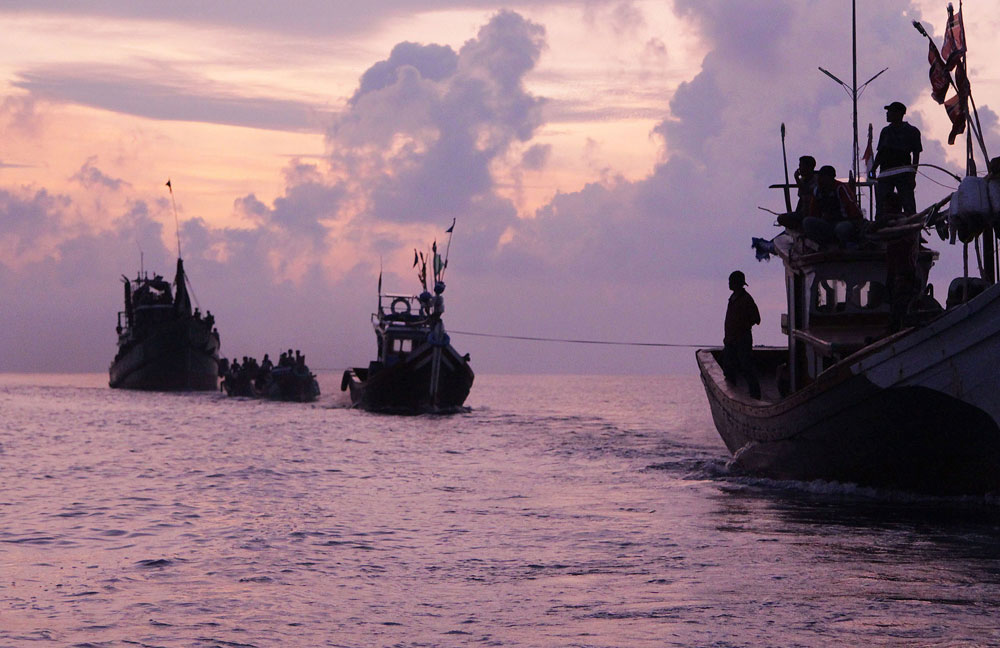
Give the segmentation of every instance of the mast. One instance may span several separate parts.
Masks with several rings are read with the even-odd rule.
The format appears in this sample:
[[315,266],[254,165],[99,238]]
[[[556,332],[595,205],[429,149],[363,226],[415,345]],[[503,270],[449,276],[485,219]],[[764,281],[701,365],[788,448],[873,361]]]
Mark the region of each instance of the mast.
[[[857,67],[857,34],[856,11],[856,0],[852,0],[852,88],[853,110],[853,149],[852,166],[855,182],[860,182],[859,177],[859,149],[858,126],[858,90]],[[856,191],[856,198],[860,198],[860,186]]]

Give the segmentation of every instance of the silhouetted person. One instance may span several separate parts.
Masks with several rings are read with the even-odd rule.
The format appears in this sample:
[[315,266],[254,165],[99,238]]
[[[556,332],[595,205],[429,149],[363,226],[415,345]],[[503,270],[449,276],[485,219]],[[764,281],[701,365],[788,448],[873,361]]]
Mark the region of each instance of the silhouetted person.
[[752,358],[752,327],[761,321],[758,309],[752,297],[745,289],[746,283],[744,272],[734,270],[729,277],[729,287],[733,292],[729,299],[725,320],[725,331],[722,367],[727,380],[734,381],[739,374],[747,383],[749,394],[752,398],[760,399],[761,395],[760,388]]
[[835,168],[826,164],[817,172],[817,185],[810,207],[809,215],[803,220],[803,230],[806,236],[820,244],[824,245],[838,241],[843,245],[856,240],[860,232],[860,226],[863,216],[852,193],[845,183],[837,181]]
[[269,357],[269,356],[266,352],[261,363],[261,367],[262,371],[269,371],[273,368],[273,364]]
[[800,229],[804,218],[808,216],[811,203],[817,186],[816,161],[814,157],[806,155],[799,158],[799,165],[794,174],[794,178],[797,185],[797,202],[794,211],[787,214],[780,215],[777,220],[779,224],[787,228]]
[[[885,107],[888,125],[881,130],[871,173],[874,174],[876,169],[881,168],[883,173],[876,183],[876,217],[880,216],[887,195],[895,192],[899,194],[903,213],[908,214],[917,213],[914,194],[916,169],[922,149],[920,130],[903,120],[907,107],[900,102],[894,101]],[[912,170],[888,176],[883,175],[895,168],[913,166]]]

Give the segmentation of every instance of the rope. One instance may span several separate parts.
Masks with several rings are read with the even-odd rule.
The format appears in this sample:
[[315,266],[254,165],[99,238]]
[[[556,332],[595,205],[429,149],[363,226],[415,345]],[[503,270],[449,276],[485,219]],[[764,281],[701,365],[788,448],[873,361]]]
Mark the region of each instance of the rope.
[[451,334],[481,337],[530,341],[557,342],[565,343],[620,346],[653,347],[692,348],[701,348],[719,346],[718,344],[683,344],[648,342],[633,342],[613,341],[570,339],[527,336],[492,334],[450,330]]
[[916,172],[925,179],[929,181],[946,189],[953,191],[957,190],[957,187],[953,187],[940,182],[932,178],[928,175],[921,171]]

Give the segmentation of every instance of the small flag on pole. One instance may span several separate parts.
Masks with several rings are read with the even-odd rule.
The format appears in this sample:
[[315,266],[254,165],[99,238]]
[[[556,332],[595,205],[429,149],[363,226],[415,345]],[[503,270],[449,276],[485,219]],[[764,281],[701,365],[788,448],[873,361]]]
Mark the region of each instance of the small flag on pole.
[[450,227],[446,229],[446,233],[452,233],[457,219],[453,218],[453,222]]
[[872,144],[873,140],[873,132],[872,125],[869,123],[867,146],[862,159],[864,163],[866,176],[870,176],[873,170],[874,156]]
[[165,187],[166,185],[172,194],[172,186],[171,181],[169,178],[165,185]]
[[928,38],[929,44],[928,60],[930,65],[929,77],[932,88],[931,96],[937,103],[942,104],[944,101],[951,83],[951,79],[946,65],[933,41]]
[[944,41],[941,51],[941,56],[946,64],[949,71],[953,70],[966,52],[966,46],[964,30],[964,24],[961,12],[961,3],[958,13],[954,12],[953,5],[949,2],[947,24]]

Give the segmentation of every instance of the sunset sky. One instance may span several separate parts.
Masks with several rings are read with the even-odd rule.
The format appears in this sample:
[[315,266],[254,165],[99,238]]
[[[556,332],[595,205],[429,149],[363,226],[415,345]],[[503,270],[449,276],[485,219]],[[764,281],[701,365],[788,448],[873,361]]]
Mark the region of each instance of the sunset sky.
[[[780,210],[782,196],[765,188],[782,177],[780,123],[787,124],[789,165],[807,152],[845,176],[850,165],[851,100],[817,66],[850,80],[850,3],[845,0],[535,1],[502,5],[484,0],[373,0],[364,4],[321,1],[37,2],[9,0],[0,11],[0,371],[104,371],[114,354],[116,313],[121,307],[120,274],[136,275],[142,250],[145,267],[170,276],[177,251],[173,213],[165,182],[171,178],[179,214],[181,249],[200,307],[216,315],[224,355],[257,355],[291,346],[305,351],[314,369],[365,365],[375,350],[370,321],[381,262],[386,290],[418,292],[412,258],[457,219],[447,278],[447,325],[454,330],[518,335],[704,344],[720,344],[729,271],[743,268],[764,317],[756,341],[780,344],[779,317],[784,308],[780,263],[756,263],[749,238],[777,234],[762,206]],[[859,78],[890,68],[861,97],[861,125],[884,126],[883,104],[899,99],[910,107],[906,118],[923,131],[924,161],[963,171],[963,150],[945,143],[949,125],[943,109],[929,98],[925,41],[909,24],[919,18],[940,45],[947,3],[884,0],[859,3]],[[479,372],[694,372],[693,350],[654,350],[514,342],[453,335],[453,342]],[[1000,149],[996,104],[1000,103],[1000,12],[993,2],[965,4],[971,82],[989,145]],[[936,200],[955,186],[945,175],[918,177],[918,204]],[[960,251],[934,241],[946,259],[936,281],[940,293],[960,266]]]

